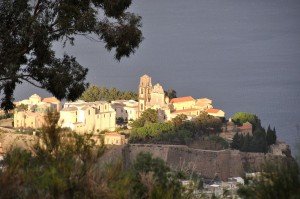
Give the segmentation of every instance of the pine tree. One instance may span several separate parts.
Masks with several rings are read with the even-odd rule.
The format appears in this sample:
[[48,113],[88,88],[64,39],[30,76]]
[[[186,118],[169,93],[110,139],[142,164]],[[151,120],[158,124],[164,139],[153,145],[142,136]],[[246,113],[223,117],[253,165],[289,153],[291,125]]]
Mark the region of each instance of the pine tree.
[[269,146],[276,143],[276,139],[277,139],[275,127],[274,127],[272,131],[269,124],[269,126],[267,132],[267,133],[266,137],[268,146]]

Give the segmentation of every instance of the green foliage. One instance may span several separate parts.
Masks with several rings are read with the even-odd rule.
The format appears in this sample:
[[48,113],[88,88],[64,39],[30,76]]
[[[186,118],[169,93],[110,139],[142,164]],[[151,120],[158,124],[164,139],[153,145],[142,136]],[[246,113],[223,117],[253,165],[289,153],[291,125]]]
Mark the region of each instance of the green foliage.
[[244,123],[249,122],[253,125],[254,129],[259,128],[261,128],[261,123],[259,118],[255,115],[250,113],[242,112],[238,112],[233,115],[232,120],[235,124],[240,125],[242,125]]
[[6,168],[0,171],[0,183],[1,189],[0,194],[0,198],[30,198],[98,198],[102,196],[103,190],[99,190],[95,191],[96,185],[92,182],[96,180],[93,173],[97,158],[103,153],[103,148],[96,148],[94,140],[88,135],[83,136],[70,132],[63,132],[58,128],[56,123],[59,117],[57,113],[48,113],[48,124],[44,127],[40,138],[40,142],[32,148],[32,152],[27,152],[17,148],[7,153],[1,166]]
[[15,110],[18,111],[24,111],[28,110],[28,105],[20,104],[19,106],[15,107]]
[[171,100],[171,99],[176,98],[177,98],[177,92],[176,91],[172,89],[168,89],[167,91],[164,91],[166,96]]
[[193,121],[195,125],[195,128],[197,132],[197,134],[201,136],[201,135],[206,134],[213,133],[217,133],[221,131],[222,123],[221,119],[211,116],[206,113],[202,113],[197,117],[196,117]]
[[261,152],[266,153],[268,149],[268,146],[266,133],[264,129],[258,129],[253,132],[253,136],[249,135],[250,134],[244,135],[237,133],[234,135],[233,140],[231,144],[231,148],[246,152]]
[[146,198],[165,198],[169,199],[176,198],[181,198],[182,192],[181,185],[176,176],[164,162],[163,160],[158,158],[154,158],[148,153],[141,153],[137,155],[137,156],[133,164],[130,168],[125,170],[121,163],[113,164],[108,165],[106,169],[102,172],[101,179],[102,179],[101,188],[106,189],[108,194],[106,198],[131,198],[135,199]]
[[173,123],[175,127],[181,127],[179,126],[183,125],[183,123],[187,120],[187,116],[183,114],[179,114],[181,115],[177,115],[174,119],[173,117],[172,122]]
[[13,118],[13,113],[6,113],[8,114],[0,115],[0,120],[4,119]]
[[131,123],[131,126],[135,128],[137,128],[145,126],[145,125],[150,123],[154,123],[158,122],[158,112],[156,110],[152,109],[148,109],[144,111],[139,118]]
[[223,148],[224,149],[229,148],[229,145],[227,141],[223,138],[219,136],[214,135],[212,136],[208,136],[209,140],[221,145]]
[[299,170],[298,165],[294,162],[286,161],[288,162],[280,162],[268,163],[264,165],[261,173],[257,178],[249,179],[245,182],[249,182],[246,185],[239,188],[238,193],[240,197],[245,198],[253,199],[255,198],[259,199],[290,198],[299,198],[300,192],[300,185]]
[[132,100],[137,100],[137,95],[135,92],[129,91],[121,91],[115,88],[97,87],[99,86],[92,85],[85,90],[80,98],[82,100],[89,102],[91,102],[103,100],[111,102],[111,101],[116,100],[124,99],[125,100],[129,100],[134,99]]
[[3,96],[1,106],[6,111],[13,108],[13,96],[16,85],[25,82],[46,90],[59,99],[67,98],[69,100],[76,100],[88,86],[86,82],[87,69],[80,65],[75,58],[66,54],[61,58],[55,57],[55,53],[52,47],[54,42],[63,42],[64,46],[67,42],[73,45],[77,34],[92,40],[103,41],[107,50],[115,50],[115,58],[119,61],[122,57],[126,57],[135,52],[143,38],[140,30],[141,26],[141,17],[125,10],[131,5],[131,0],[120,0],[116,1],[102,0],[85,0],[67,1],[39,0],[35,1],[29,0],[2,0],[0,3],[0,45],[0,92]]
[[124,118],[120,117],[116,118],[116,123],[119,125],[126,123],[125,122]]
[[148,124],[142,127],[136,128],[134,128],[131,132],[130,137],[130,142],[145,141],[155,137],[158,137],[160,134],[165,133],[169,131],[173,131],[174,129],[173,125],[169,123],[151,123],[153,124]]
[[[158,123],[153,122],[154,120],[148,121],[154,116],[154,110],[152,110],[150,114],[150,109],[148,109],[147,112],[145,111],[139,119],[133,122],[133,128],[131,132],[129,141],[135,143],[139,142],[146,143],[157,143],[180,144],[186,144],[193,139],[204,135],[208,135],[219,132],[222,124],[220,119],[210,116],[206,114],[203,114],[191,121],[187,121],[185,115],[179,115],[170,122],[164,123]],[[145,113],[147,114],[143,115]]]
[[267,138],[267,144],[270,145],[274,144],[276,143],[276,139],[277,139],[275,127],[274,127],[272,131],[269,124],[267,131],[266,140]]

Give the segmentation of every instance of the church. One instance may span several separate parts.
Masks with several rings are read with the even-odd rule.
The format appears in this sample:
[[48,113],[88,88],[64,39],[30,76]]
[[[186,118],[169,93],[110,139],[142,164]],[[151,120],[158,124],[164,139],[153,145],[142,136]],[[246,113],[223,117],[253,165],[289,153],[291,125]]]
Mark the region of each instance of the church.
[[225,118],[225,112],[219,109],[213,108],[212,100],[205,98],[195,99],[191,96],[187,96],[170,99],[165,94],[163,87],[158,83],[152,86],[152,82],[151,77],[146,74],[140,77],[140,81],[138,89],[138,115],[141,116],[142,112],[149,108],[158,110],[159,115],[159,119],[162,121],[166,120],[170,120],[178,115],[182,114],[186,115],[190,119],[198,116],[203,112],[204,112],[215,117]]

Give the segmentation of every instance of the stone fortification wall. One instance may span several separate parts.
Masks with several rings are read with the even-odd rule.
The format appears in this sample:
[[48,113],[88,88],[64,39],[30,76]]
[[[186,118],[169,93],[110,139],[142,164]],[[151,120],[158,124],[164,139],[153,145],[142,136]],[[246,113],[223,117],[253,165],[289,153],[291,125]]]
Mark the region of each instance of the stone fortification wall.
[[189,148],[183,145],[165,145],[143,144],[131,144],[123,148],[123,156],[125,161],[125,165],[128,166],[132,163],[137,155],[141,152],[150,152],[154,157],[158,157],[162,159],[173,169],[196,173],[208,178],[213,178],[217,176],[223,180],[227,180],[229,177],[244,176],[244,172],[251,172],[260,171],[261,164],[266,161],[281,160],[288,157],[270,154],[256,153],[247,153],[234,150],[222,150],[218,151],[195,149]]

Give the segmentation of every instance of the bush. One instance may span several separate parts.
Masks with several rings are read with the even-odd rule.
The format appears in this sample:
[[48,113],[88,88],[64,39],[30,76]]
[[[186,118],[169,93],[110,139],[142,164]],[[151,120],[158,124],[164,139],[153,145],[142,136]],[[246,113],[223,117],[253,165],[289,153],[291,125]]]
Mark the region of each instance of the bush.
[[232,120],[235,124],[240,125],[242,125],[244,123],[249,122],[253,125],[253,129],[260,128],[261,128],[261,123],[259,118],[255,115],[251,113],[242,112],[238,112],[233,115]]
[[229,148],[229,143],[223,138],[219,136],[214,135],[212,136],[207,137],[209,138],[209,140],[221,145],[223,148],[224,149]]

